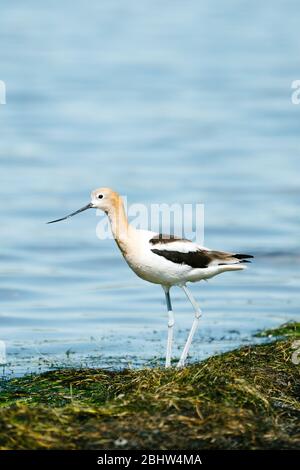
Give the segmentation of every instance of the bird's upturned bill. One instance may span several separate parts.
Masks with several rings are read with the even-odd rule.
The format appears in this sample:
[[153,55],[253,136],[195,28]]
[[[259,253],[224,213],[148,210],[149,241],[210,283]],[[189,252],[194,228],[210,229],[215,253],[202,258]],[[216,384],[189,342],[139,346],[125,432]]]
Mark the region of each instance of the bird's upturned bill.
[[61,221],[65,220],[77,214],[93,207],[94,206],[90,203],[80,209],[64,217],[54,220],[47,222],[47,224],[55,223]]

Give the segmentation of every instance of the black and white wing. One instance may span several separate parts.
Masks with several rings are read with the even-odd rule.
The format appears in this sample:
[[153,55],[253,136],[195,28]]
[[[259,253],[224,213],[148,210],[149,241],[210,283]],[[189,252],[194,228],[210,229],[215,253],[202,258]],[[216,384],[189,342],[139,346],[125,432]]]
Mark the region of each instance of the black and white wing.
[[214,266],[221,266],[245,263],[250,262],[249,259],[254,257],[252,255],[242,254],[235,254],[226,252],[209,250],[209,249],[202,247],[191,241],[186,239],[182,239],[174,236],[168,236],[160,234],[157,234],[149,240],[151,251],[155,254],[177,264],[190,266],[192,268],[206,268]]

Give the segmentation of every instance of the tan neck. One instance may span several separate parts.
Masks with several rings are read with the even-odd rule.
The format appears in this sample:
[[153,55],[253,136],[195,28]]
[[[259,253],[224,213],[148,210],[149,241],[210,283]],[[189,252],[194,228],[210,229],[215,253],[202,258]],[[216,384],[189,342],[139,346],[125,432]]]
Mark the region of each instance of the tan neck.
[[115,240],[122,251],[126,251],[126,247],[128,240],[130,232],[132,228],[128,222],[123,203],[122,199],[118,198],[116,202],[110,209],[107,214],[109,218],[112,232]]

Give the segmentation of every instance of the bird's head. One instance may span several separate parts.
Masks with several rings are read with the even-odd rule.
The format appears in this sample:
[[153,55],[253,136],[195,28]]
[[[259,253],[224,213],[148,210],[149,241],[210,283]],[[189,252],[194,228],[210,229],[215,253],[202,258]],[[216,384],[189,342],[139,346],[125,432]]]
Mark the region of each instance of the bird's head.
[[119,194],[109,188],[100,188],[93,191],[92,190],[91,197],[91,203],[92,207],[98,209],[102,210],[107,213],[113,208],[117,206],[119,204],[120,198]]
[[93,208],[102,210],[108,214],[113,208],[117,207],[120,203],[121,199],[118,193],[109,188],[100,188],[95,190],[91,194],[91,202],[85,206],[74,212],[64,217],[48,222],[48,224],[58,222],[64,220],[73,216],[88,209]]

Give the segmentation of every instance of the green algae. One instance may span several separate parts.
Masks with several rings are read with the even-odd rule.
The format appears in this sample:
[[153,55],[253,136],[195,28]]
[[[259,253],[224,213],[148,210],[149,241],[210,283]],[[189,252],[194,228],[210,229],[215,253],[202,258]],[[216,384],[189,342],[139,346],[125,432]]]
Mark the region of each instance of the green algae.
[[158,368],[113,372],[95,369],[60,370],[11,380],[2,384],[0,395],[0,449],[210,449],[300,449],[300,365],[292,363],[293,341],[298,338],[299,324],[287,324],[275,331],[286,338],[268,344],[249,346],[210,358],[182,369],[164,369]]

